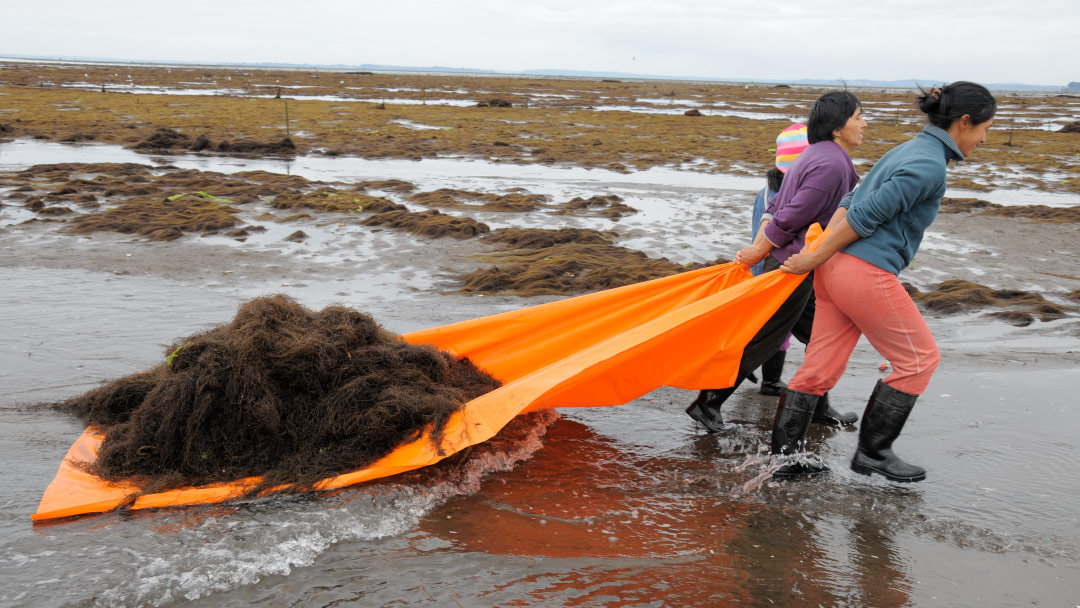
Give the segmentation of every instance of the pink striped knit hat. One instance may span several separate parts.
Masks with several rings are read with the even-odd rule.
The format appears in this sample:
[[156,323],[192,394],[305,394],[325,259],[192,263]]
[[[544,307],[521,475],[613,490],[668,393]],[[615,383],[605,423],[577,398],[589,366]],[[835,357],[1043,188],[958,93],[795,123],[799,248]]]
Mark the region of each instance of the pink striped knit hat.
[[782,173],[786,173],[788,169],[799,154],[809,146],[806,125],[796,122],[787,128],[776,139],[776,166]]

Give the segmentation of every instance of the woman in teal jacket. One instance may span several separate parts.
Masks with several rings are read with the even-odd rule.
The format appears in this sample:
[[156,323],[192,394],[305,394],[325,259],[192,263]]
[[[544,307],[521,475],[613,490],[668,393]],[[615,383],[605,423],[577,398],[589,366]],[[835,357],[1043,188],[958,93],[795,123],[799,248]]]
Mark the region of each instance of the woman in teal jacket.
[[[894,371],[874,388],[864,413],[852,469],[863,474],[878,473],[893,481],[919,481],[925,478],[925,469],[903,461],[892,450],[892,442],[898,437],[916,401],[925,390],[940,358],[935,342],[915,304],[896,276],[913,258],[927,228],[936,217],[946,186],[946,167],[951,160],[962,161],[984,142],[996,111],[996,101],[986,88],[971,82],[958,82],[923,93],[919,98],[920,109],[928,115],[929,123],[918,136],[886,153],[852,194],[845,196],[829,223],[830,233],[817,250],[790,256],[780,268],[787,273],[804,274],[814,270],[817,311],[804,363],[781,395],[772,435],[773,454],[789,454],[800,448],[817,401],[840,380],[859,337],[865,335],[877,351],[889,360]],[[785,466],[775,473],[779,478],[821,474],[825,467],[804,463]]]

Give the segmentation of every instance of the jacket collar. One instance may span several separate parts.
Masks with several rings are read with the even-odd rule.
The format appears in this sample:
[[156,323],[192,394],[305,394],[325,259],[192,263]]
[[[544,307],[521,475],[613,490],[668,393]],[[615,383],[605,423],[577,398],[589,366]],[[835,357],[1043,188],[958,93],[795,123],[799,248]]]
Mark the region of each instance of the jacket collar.
[[923,128],[923,133],[931,136],[941,141],[944,145],[946,149],[946,161],[953,159],[960,161],[965,160],[963,155],[954,140],[948,132],[936,126],[928,125]]

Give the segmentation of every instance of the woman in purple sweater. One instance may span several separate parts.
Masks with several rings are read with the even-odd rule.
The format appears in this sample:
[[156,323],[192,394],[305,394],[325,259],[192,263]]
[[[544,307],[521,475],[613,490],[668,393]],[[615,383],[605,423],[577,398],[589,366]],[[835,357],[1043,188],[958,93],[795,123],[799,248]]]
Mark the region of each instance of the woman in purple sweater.
[[[861,143],[866,122],[861,115],[861,104],[854,94],[844,91],[827,93],[816,100],[807,122],[807,133],[810,144],[791,165],[778,192],[767,208],[757,237],[752,245],[738,252],[735,262],[751,266],[765,259],[765,272],[778,269],[785,260],[802,249],[809,226],[816,222],[825,227],[835,211],[841,198],[853,189],[859,180],[849,155]],[[746,377],[776,352],[789,333],[805,344],[809,343],[815,308],[812,276],[807,276],[743,350],[738,376],[731,388],[703,390],[687,409],[687,414],[711,432],[719,432],[724,426],[720,408]],[[823,398],[813,417],[813,422],[850,425],[857,421],[857,415],[836,413]]]

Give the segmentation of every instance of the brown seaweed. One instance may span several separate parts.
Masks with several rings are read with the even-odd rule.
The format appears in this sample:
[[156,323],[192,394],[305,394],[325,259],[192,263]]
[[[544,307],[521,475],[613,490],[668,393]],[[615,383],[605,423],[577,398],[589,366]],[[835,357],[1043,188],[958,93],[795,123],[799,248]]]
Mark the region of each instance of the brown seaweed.
[[470,400],[501,385],[470,363],[429,346],[408,344],[379,326],[369,315],[335,305],[315,313],[283,295],[254,299],[242,305],[231,322],[176,341],[168,350],[165,362],[150,370],[115,380],[84,395],[53,404],[58,409],[70,412],[105,430],[105,438],[90,471],[108,480],[138,480],[144,492],[260,476],[263,482],[253,493],[281,484],[304,490],[320,479],[370,465],[400,445],[426,435],[437,446],[448,418]]
[[989,308],[1011,308],[1011,311],[993,311],[991,315],[1014,323],[1026,325],[1031,321],[1023,321],[1037,315],[1042,322],[1064,317],[1068,313],[1066,308],[1050,302],[1041,295],[1033,292],[1007,289],[994,289],[969,281],[953,279],[938,284],[933,291],[922,292],[909,283],[904,283],[905,288],[914,300],[929,310],[941,314],[954,314]]
[[174,200],[136,198],[104,211],[80,216],[74,219],[70,231],[78,235],[98,231],[108,231],[146,236],[152,240],[173,240],[189,232],[207,233],[232,228],[241,222],[235,216],[237,209],[215,201],[196,196],[184,196]]
[[362,225],[386,227],[403,230],[410,233],[433,238],[449,237],[459,239],[466,239],[490,232],[490,228],[485,224],[470,218],[465,218],[447,215],[435,210],[420,212],[410,212],[406,210],[393,210],[373,215],[361,221]]
[[524,296],[573,293],[607,289],[667,276],[682,271],[684,267],[663,259],[650,258],[642,252],[606,244],[568,242],[542,248],[492,254],[484,260],[495,263],[493,267],[478,270],[462,275],[461,293],[497,293]]

